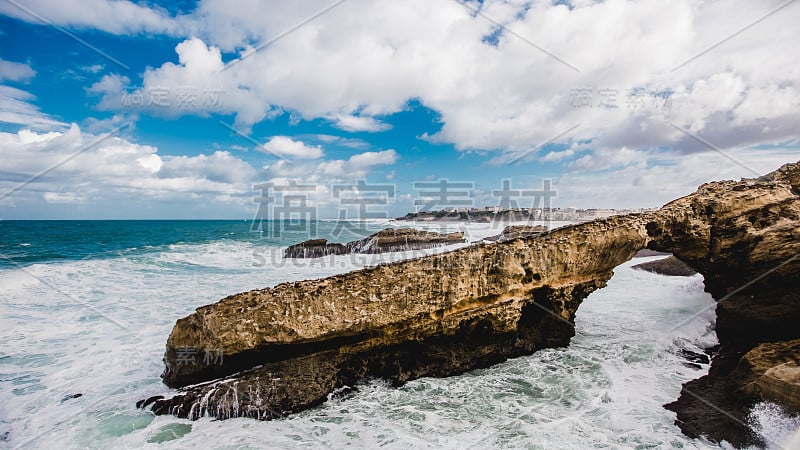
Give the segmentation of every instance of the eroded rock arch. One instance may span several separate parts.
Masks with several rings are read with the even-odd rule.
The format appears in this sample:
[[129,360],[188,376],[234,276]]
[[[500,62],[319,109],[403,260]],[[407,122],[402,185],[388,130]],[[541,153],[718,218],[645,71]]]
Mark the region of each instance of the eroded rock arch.
[[[492,364],[544,348],[567,345],[575,330],[571,323],[582,299],[611,279],[613,268],[632,258],[642,248],[671,252],[705,277],[706,288],[718,301],[718,335],[731,364],[714,364],[709,386],[724,392],[736,392],[744,406],[756,392],[729,380],[743,354],[756,346],[800,338],[800,258],[796,258],[800,249],[800,163],[788,165],[760,179],[709,183],[653,212],[612,217],[498,243],[484,243],[441,254],[388,264],[322,279],[281,284],[275,287],[233,295],[177,321],[168,340],[163,378],[167,385],[184,389],[171,399],[151,399],[153,412],[195,419],[206,414],[221,418],[244,416],[266,419],[296,412],[323,402],[334,389],[369,376],[382,377],[400,383],[423,376],[445,376]],[[744,444],[749,437],[717,434],[694,423],[688,409],[673,405],[685,432]],[[181,348],[198,352],[224,352],[224,362],[199,358],[191,364],[181,364]]]

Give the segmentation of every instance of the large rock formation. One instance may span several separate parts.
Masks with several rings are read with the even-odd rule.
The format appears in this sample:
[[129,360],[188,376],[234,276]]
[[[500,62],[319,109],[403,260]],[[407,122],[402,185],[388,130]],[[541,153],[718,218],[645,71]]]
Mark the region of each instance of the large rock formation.
[[[717,333],[721,346],[714,358],[708,375],[686,384],[679,399],[666,407],[677,412],[677,424],[689,436],[706,436],[714,441],[726,440],[739,447],[759,442],[747,425],[747,415],[753,403],[760,400],[773,400],[790,409],[793,404],[788,398],[765,395],[742,395],[741,385],[749,384],[755,373],[736,369],[743,363],[742,356],[758,345],[800,338],[800,180],[800,163],[788,165],[758,180],[729,181],[702,185],[696,193],[672,202],[659,210],[647,225],[650,248],[670,252],[704,276],[706,289],[717,301]],[[775,367],[798,359],[797,348],[787,347],[764,365]]]
[[[591,291],[603,287],[615,268],[645,247],[671,253],[705,276],[706,288],[718,301],[718,333],[722,350],[715,356],[709,375],[686,385],[681,399],[670,407],[678,412],[678,423],[687,434],[728,440],[737,445],[754,441],[742,423],[749,404],[763,398],[787,404],[780,393],[791,376],[791,357],[797,357],[795,345],[771,351],[769,361],[753,353],[747,367],[738,369],[741,356],[760,344],[800,338],[799,268],[800,164],[792,164],[758,180],[729,181],[705,184],[695,193],[672,202],[654,212],[612,217],[496,243],[482,243],[446,253],[361,270],[320,280],[296,282],[230,296],[178,321],[168,340],[163,378],[167,385],[183,389],[174,397],[152,401],[153,412],[195,419],[202,416],[270,418],[296,412],[322,402],[337,389],[369,376],[385,378],[399,384],[422,376],[446,376],[495,363],[542,348],[567,345],[574,332],[573,319],[579,304]],[[735,420],[717,412],[711,405],[730,411]],[[732,372],[746,378],[731,383]]]
[[[480,244],[446,253],[374,267],[321,280],[286,283],[274,287],[230,296],[178,321],[166,345],[164,381],[175,388],[237,374],[228,380],[191,387],[174,398],[155,402],[154,411],[195,418],[206,413],[221,417],[245,415],[259,417],[295,412],[324,401],[333,390],[368,376],[381,377],[400,383],[423,376],[445,376],[489,365],[542,348],[567,345],[574,332],[572,321],[578,305],[590,292],[605,285],[615,266],[631,258],[646,242],[645,218],[634,220],[613,218],[558,230],[530,239],[519,239],[501,244]],[[220,350],[225,354],[221,365],[217,358],[202,358],[206,353],[215,354]],[[244,392],[257,400],[243,400]]]
[[331,255],[337,255],[353,253],[371,254],[433,248],[465,242],[463,231],[443,234],[434,232],[405,228],[395,229],[389,228],[380,231],[360,240],[352,241],[345,244],[333,243],[328,243],[326,239],[312,239],[288,247],[284,252],[284,256],[288,258],[313,258]]

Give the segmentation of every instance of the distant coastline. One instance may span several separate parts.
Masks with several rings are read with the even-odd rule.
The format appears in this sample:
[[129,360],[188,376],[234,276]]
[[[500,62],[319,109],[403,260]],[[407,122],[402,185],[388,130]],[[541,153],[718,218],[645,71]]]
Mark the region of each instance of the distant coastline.
[[400,221],[414,221],[471,222],[487,223],[497,221],[584,221],[608,217],[610,216],[640,212],[652,211],[656,208],[620,209],[606,209],[590,208],[586,209],[570,208],[524,208],[502,209],[498,207],[487,207],[485,208],[465,208],[445,209],[433,211],[426,211],[410,212],[403,216],[394,219]]

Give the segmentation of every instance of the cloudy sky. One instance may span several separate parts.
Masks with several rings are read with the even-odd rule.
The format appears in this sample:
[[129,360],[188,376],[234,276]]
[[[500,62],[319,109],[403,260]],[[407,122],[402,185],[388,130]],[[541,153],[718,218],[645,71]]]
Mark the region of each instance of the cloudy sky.
[[[800,2],[777,0],[502,1],[408,0],[187,0],[179,1],[67,0],[0,0],[0,218],[252,218],[256,211],[254,184],[271,182],[275,186],[313,186],[303,192],[324,218],[335,216],[342,207],[341,185],[354,196],[368,196],[372,186],[393,186],[386,213],[393,217],[414,209],[415,202],[463,200],[480,207],[499,203],[495,192],[505,185],[518,190],[538,190],[549,179],[556,193],[554,207],[656,207],[711,180],[751,177],[800,158],[800,63],[795,48],[800,39]],[[468,185],[443,196],[420,183],[440,182]],[[523,207],[535,200],[523,196],[516,200]]]

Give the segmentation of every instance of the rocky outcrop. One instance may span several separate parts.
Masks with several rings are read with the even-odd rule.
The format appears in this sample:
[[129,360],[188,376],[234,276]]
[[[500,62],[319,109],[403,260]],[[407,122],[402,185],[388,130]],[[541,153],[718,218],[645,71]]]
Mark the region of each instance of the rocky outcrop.
[[[382,377],[398,384],[423,376],[447,376],[548,347],[567,345],[574,332],[573,319],[579,304],[590,292],[604,286],[614,268],[644,248],[671,253],[705,276],[706,289],[717,299],[719,347],[707,376],[686,384],[680,399],[667,407],[676,411],[679,425],[690,436],[705,435],[714,440],[725,439],[738,446],[756,441],[743,423],[751,402],[767,398],[784,404],[781,387],[792,375],[790,362],[796,360],[796,346],[778,347],[762,372],[758,352],[743,361],[742,357],[761,344],[800,339],[800,257],[800,204],[798,200],[800,164],[792,164],[757,180],[715,182],[703,185],[695,193],[669,203],[657,211],[612,217],[495,243],[481,243],[446,253],[374,267],[320,280],[296,282],[230,296],[177,322],[166,344],[164,382],[181,390],[172,398],[155,400],[151,406],[156,413],[195,418],[206,415],[222,418],[244,416],[266,419],[299,411],[322,402],[337,389],[367,377]],[[745,360],[751,369],[736,369]],[[186,358],[187,354],[213,356]],[[741,378],[731,382],[734,371]]]
[[800,415],[800,339],[787,341],[762,343],[747,352],[739,361],[731,377],[731,381],[743,397],[754,401],[765,400],[780,404],[791,413]]
[[326,239],[314,239],[290,246],[284,252],[284,257],[291,258],[313,258],[331,255],[337,255],[353,253],[371,254],[388,252],[413,250],[433,248],[465,242],[463,231],[444,234],[408,228],[394,229],[388,228],[363,239],[350,242],[346,244],[328,243]]
[[300,243],[292,245],[286,248],[284,252],[284,257],[289,258],[313,258],[331,255],[339,255],[347,253],[347,249],[345,245],[337,243],[327,243],[327,239],[311,239]]
[[698,273],[676,257],[672,256],[668,256],[668,257],[632,266],[633,269],[641,270],[668,276],[692,276]]
[[346,244],[349,253],[371,254],[398,251],[403,251],[433,248],[465,242],[463,232],[442,233],[406,228],[395,229],[389,228],[357,241],[350,242]]

